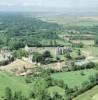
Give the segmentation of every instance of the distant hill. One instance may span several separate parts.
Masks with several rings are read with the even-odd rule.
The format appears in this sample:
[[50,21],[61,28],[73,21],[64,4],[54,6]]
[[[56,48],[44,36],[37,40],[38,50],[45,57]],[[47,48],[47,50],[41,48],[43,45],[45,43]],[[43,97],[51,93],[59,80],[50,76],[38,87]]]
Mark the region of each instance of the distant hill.
[[[11,48],[16,47],[14,48],[22,47],[26,44],[30,45],[31,46],[39,46],[43,45],[43,46],[45,45],[46,46],[51,44],[51,40],[52,41],[55,39],[59,39],[58,34],[57,36],[57,32],[59,33],[62,29],[63,31],[63,26],[61,25],[59,25],[55,23],[51,23],[43,21],[40,20],[35,18],[32,16],[27,15],[23,14],[23,15],[19,13],[4,13],[0,14],[0,37],[1,35],[0,40],[0,44],[3,45],[13,47]],[[43,40],[47,40],[44,42],[43,44]],[[50,43],[47,41],[48,39],[50,42]]]

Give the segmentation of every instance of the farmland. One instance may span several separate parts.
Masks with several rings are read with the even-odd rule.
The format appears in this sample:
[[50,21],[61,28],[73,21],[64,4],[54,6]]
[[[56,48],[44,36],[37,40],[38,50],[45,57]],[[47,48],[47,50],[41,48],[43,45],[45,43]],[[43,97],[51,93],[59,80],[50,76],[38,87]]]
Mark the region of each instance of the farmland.
[[61,95],[64,95],[65,93],[64,89],[61,88],[57,86],[52,86],[54,87],[50,87],[48,90],[48,91],[52,97],[53,95],[53,94],[57,92],[58,93]]
[[25,80],[24,78],[20,77],[18,77],[14,75],[1,71],[0,72],[0,99],[3,95],[4,97],[5,89],[6,87],[10,87],[13,91],[22,91],[23,94],[27,96],[28,96],[28,92],[30,91],[30,87],[26,85]]
[[74,99],[75,100],[97,100],[98,98],[97,94],[98,96],[98,86],[97,86],[95,87],[81,95]]
[[[50,17],[40,17],[41,20],[42,18],[42,20],[54,23],[64,24],[62,25],[67,26],[69,25],[70,26],[77,26],[75,25],[80,26],[90,26],[97,25],[98,19],[98,17],[95,16],[95,17],[90,16],[92,17],[70,17],[62,16],[60,17],[54,17],[56,18]],[[74,19],[74,20],[73,21],[73,19]]]
[[[88,81],[90,76],[96,74],[97,72],[98,71],[92,69],[90,70],[86,70],[78,71],[68,72],[64,72],[53,74],[52,77],[59,80],[63,80],[65,83],[66,84],[70,87],[81,86],[82,83],[86,81]],[[82,71],[84,74],[84,76],[82,75],[81,74]]]
[[[86,100],[85,97],[89,100],[90,97],[95,98],[97,97],[97,93],[98,85],[97,87],[98,77],[98,22],[98,17],[66,17],[62,16],[56,17],[58,16],[52,17],[40,17],[32,18],[32,15],[29,17],[25,15],[26,17],[23,16],[10,14],[8,19],[6,14],[1,16],[1,20],[3,24],[0,24],[0,59],[1,57],[0,64],[0,97],[5,100],[4,98],[7,97],[6,92],[11,91],[12,91],[12,95],[13,99],[16,95],[21,96],[21,94],[16,92],[18,91],[22,93],[23,98],[25,97],[26,99],[18,99],[21,100],[73,100],[73,98],[77,100],[82,100],[80,99]],[[7,86],[8,87],[7,91],[6,90]]]

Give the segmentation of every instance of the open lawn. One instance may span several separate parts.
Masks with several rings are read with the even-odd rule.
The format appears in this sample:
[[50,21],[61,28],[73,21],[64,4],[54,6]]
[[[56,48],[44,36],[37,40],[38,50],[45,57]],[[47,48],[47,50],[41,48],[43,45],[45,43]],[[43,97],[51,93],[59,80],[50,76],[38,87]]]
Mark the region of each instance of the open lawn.
[[98,100],[98,86],[96,86],[90,90],[86,92],[81,95],[80,95],[73,100]]
[[[51,77],[55,78],[53,79],[63,80],[66,85],[67,83],[69,87],[80,86],[81,86],[81,83],[85,82],[83,81],[88,81],[89,79],[90,74],[91,75],[95,75],[93,74],[97,73],[97,71],[93,69],[88,69],[90,70],[75,71],[67,72],[62,72],[56,73],[51,75]],[[83,74],[85,75],[81,75],[81,72],[85,73]]]

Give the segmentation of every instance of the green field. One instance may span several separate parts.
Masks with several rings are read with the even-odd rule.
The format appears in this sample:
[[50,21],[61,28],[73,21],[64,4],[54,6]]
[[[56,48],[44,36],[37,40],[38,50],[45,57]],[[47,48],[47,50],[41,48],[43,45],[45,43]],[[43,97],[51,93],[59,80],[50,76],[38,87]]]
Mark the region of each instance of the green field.
[[[95,87],[88,91],[79,96],[74,99],[75,100],[98,100],[98,98],[95,99],[94,96],[98,94],[98,86],[95,86]],[[97,97],[98,97],[98,96],[97,95]]]
[[[5,88],[8,87],[14,92],[17,91],[17,92],[21,91],[23,95],[26,95],[24,96],[29,97],[32,90],[33,90],[34,84],[37,80],[40,82],[42,80],[42,82],[41,86],[43,87],[44,84],[42,84],[46,81],[43,80],[39,78],[37,79],[38,78],[33,79],[32,83],[28,83],[30,84],[26,83],[25,79],[27,78],[24,77],[16,76],[13,74],[8,73],[4,71],[0,71],[0,100],[2,100],[3,97],[5,92]],[[64,89],[61,88],[57,86],[55,86],[47,88],[48,91],[51,96],[54,94],[52,93],[56,93],[56,92],[60,94],[60,95],[64,95]]]
[[[30,86],[29,86],[25,83],[25,79],[21,77],[16,76],[5,72],[0,71],[0,98],[4,95],[5,89],[7,87],[11,88],[13,91],[22,91],[23,95],[29,96],[28,95],[29,93],[31,89],[30,90]],[[1,100],[2,99],[0,99],[0,100]]]
[[57,86],[53,86],[53,87],[48,88],[48,91],[52,97],[54,93],[57,93],[61,95],[64,95],[65,93],[64,89],[61,88]]
[[73,25],[80,26],[90,26],[97,25],[98,21],[98,17],[70,17],[60,16],[62,17],[58,16],[60,17],[51,17],[53,18],[47,17],[41,17],[40,19],[44,21],[55,23],[62,24],[65,26],[75,26]]
[[83,81],[88,81],[89,79],[90,74],[91,75],[95,75],[93,74],[97,73],[97,71],[93,69],[88,69],[90,70],[82,70],[82,72],[86,75],[82,76],[84,75],[81,75],[81,71],[76,71],[66,72],[62,72],[56,73],[51,75],[54,79],[63,80],[66,85],[67,83],[69,87],[80,86],[81,86],[81,83],[85,82]]
[[98,56],[98,47],[92,47],[88,46],[86,47],[81,49],[81,50],[86,52],[90,54],[92,56]]

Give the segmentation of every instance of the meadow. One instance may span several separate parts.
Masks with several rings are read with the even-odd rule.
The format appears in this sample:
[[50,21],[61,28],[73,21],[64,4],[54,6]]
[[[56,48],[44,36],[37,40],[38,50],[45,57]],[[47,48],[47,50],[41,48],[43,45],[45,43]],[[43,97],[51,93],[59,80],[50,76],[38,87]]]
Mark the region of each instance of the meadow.
[[[62,72],[56,73],[51,75],[54,79],[63,80],[65,84],[66,84],[70,87],[81,86],[82,83],[89,80],[89,78],[91,75],[95,75],[97,72],[97,71],[93,69],[91,69],[87,70],[76,71],[66,72]],[[81,72],[85,73],[83,74],[85,75],[81,75]]]
[[[98,28],[98,17],[71,17],[63,17],[40,18],[38,18],[42,20],[39,20],[31,17],[30,19],[21,17],[16,18],[15,16],[11,16],[9,20],[5,22],[4,17],[6,20],[6,16],[2,16],[2,20],[4,24],[3,27],[1,24],[0,34],[1,38],[0,39],[1,46],[9,46],[9,49],[13,51],[13,50],[17,50],[24,47],[26,43],[29,47],[31,47],[33,52],[37,52],[41,54],[47,50],[50,51],[51,55],[53,56],[53,60],[56,59],[56,55],[55,48],[57,46],[69,46],[72,50],[71,54],[72,58],[75,58],[80,55],[78,55],[78,51],[81,50],[81,53],[84,52],[86,57],[87,53],[90,56],[98,56],[98,47],[94,47],[95,45],[95,40],[94,40],[97,35],[98,31],[97,26]],[[6,72],[2,71],[0,71],[0,98],[1,100],[3,95],[4,97],[5,88],[8,87],[14,92],[17,91],[21,91],[24,96],[29,97],[31,92],[36,94],[36,99],[41,94],[43,97],[42,91],[46,89],[47,92],[47,89],[51,96],[52,95],[57,92],[59,94],[65,96],[65,89],[59,86],[58,84],[46,86],[49,84],[47,74],[45,75],[42,73],[44,75],[37,77],[36,76],[30,79],[28,76],[28,80],[30,81],[30,83],[26,83],[26,77],[16,76],[14,74],[10,74]],[[80,89],[81,88],[84,82],[89,82],[90,80],[89,81],[90,76],[94,76],[98,71],[94,69],[87,69],[83,70],[74,71],[66,72],[60,72],[48,73],[53,79],[65,81],[63,82],[68,85],[69,88],[73,88],[77,85]],[[77,100],[92,100],[93,96],[97,94],[98,92],[98,86],[93,85],[96,86],[90,90],[86,92],[81,95],[74,99]],[[73,44],[71,40],[75,40],[73,42],[80,42],[80,39],[83,44],[84,44],[83,48],[77,47],[76,48]],[[66,60],[66,58],[62,55],[57,56],[62,60]],[[57,67],[55,64],[51,63],[49,66]],[[35,87],[34,84],[36,81],[37,85]],[[88,46],[88,44],[93,44],[92,46]],[[1,31],[6,30],[8,31],[4,32],[4,33]],[[55,83],[52,79],[51,83]],[[12,23],[18,23],[16,24],[12,25],[14,24]],[[41,99],[37,99],[35,100],[39,100]],[[73,47],[70,46],[73,45]],[[13,19],[18,19],[16,20]],[[14,26],[12,27],[9,26]],[[38,48],[35,47],[40,47]],[[44,64],[43,67],[44,69]]]
[[[31,89],[29,85],[26,84],[25,79],[26,78],[15,76],[14,74],[10,74],[6,72],[0,71],[0,98],[3,96],[4,96],[6,86],[7,87],[8,87],[12,89],[14,91],[19,91],[17,92],[21,91],[23,94],[24,95],[28,96],[29,93]],[[2,99],[0,99],[0,100],[1,100]]]
[[[73,25],[77,26],[75,25],[80,26],[88,26],[97,25],[98,19],[98,17],[70,17],[60,16],[58,17],[40,17],[41,20],[50,22],[54,23],[63,24],[65,26],[75,26]],[[91,23],[92,23],[92,24],[91,25]]]
[[98,47],[91,47],[93,46],[89,47],[91,46],[87,46],[81,49],[81,50],[88,53],[90,56],[98,56]]
[[80,95],[74,99],[72,100],[98,100],[98,86],[95,86],[95,87],[88,91]]
[[52,97],[54,93],[59,93],[57,94],[64,95],[65,93],[65,92],[63,88],[57,86],[53,86],[53,87],[48,88],[48,91]]

